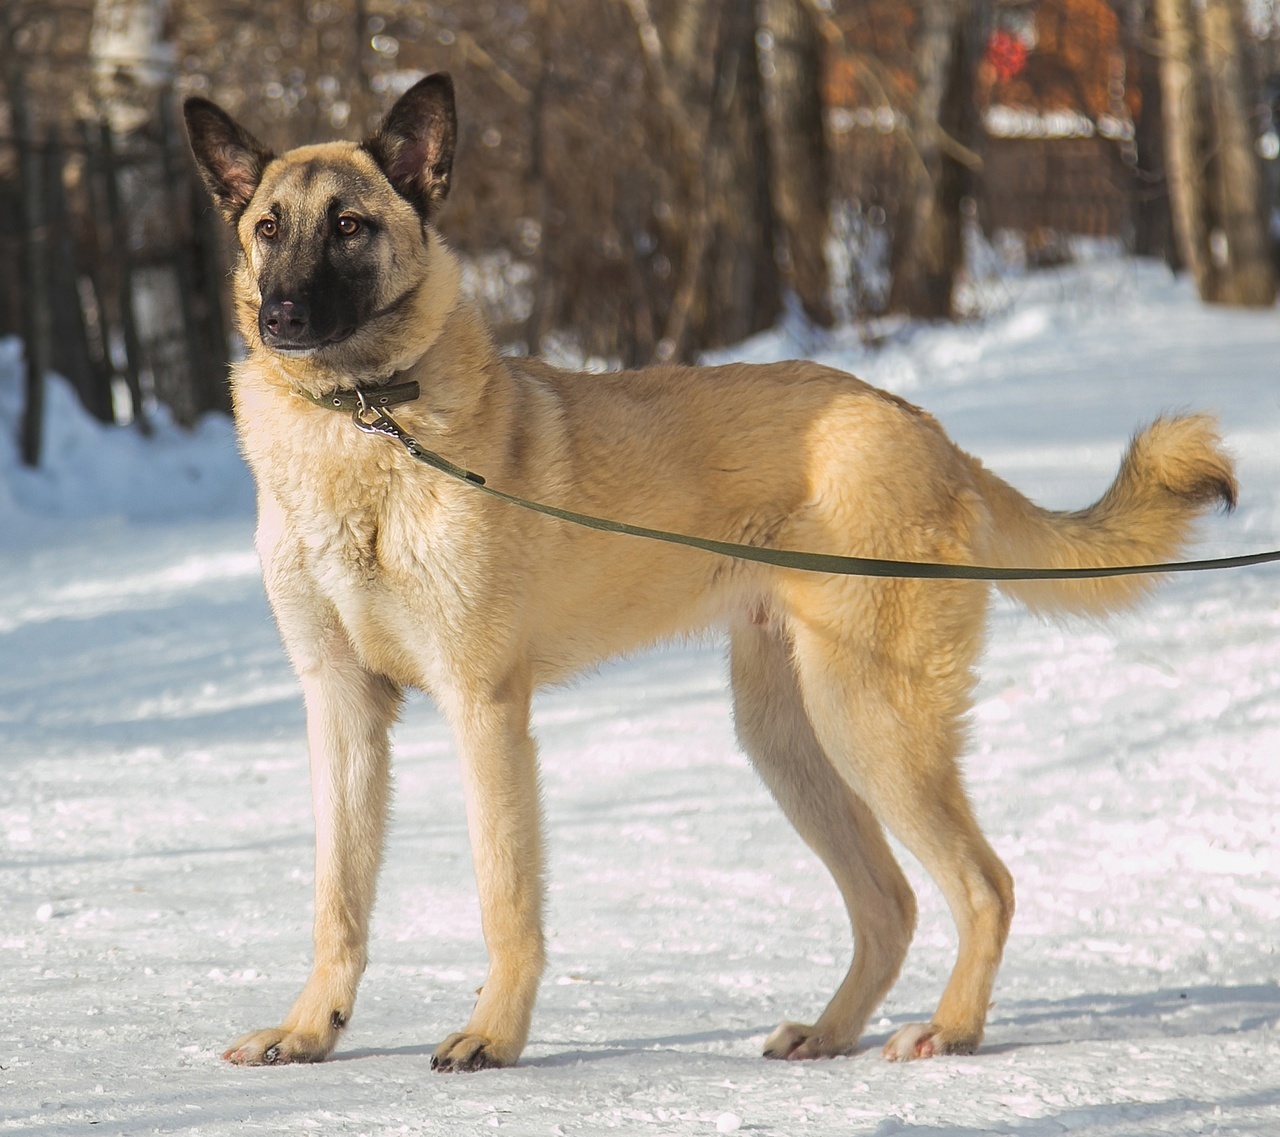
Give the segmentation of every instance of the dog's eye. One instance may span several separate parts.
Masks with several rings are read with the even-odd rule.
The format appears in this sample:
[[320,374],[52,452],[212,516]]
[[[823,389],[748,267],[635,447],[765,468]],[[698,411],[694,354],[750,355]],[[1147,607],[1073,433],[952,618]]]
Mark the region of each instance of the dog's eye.
[[336,229],[340,235],[348,237],[353,236],[361,230],[362,225],[359,219],[350,215],[341,215],[336,222]]
[[259,236],[266,240],[274,240],[278,234],[278,224],[276,220],[272,218],[264,218],[257,225],[257,232]]

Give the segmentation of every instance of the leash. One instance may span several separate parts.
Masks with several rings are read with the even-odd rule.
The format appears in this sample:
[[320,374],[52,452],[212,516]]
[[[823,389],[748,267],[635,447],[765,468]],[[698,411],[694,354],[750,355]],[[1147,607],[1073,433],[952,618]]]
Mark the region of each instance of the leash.
[[918,579],[998,581],[1079,580],[1136,575],[1209,571],[1280,562],[1280,550],[1217,558],[1166,563],[1067,569],[1007,568],[908,561],[805,552],[747,545],[638,526],[532,501],[489,486],[483,476],[458,465],[425,448],[399,426],[386,408],[415,400],[420,392],[416,380],[375,389],[333,392],[322,396],[302,395],[317,406],[351,411],[353,423],[364,433],[392,438],[415,460],[509,504],[590,529],[672,543],[722,555],[786,568],[842,575]]

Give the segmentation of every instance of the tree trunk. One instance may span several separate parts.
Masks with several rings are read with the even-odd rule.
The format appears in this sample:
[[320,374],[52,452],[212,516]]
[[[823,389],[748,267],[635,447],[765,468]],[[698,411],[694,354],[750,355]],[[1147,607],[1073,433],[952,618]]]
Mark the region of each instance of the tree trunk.
[[552,0],[531,0],[528,11],[529,25],[538,49],[538,71],[529,106],[529,164],[526,173],[537,231],[537,241],[533,257],[536,274],[530,311],[525,323],[524,333],[526,349],[531,355],[538,355],[553,309],[555,283],[550,269],[548,225],[552,198],[549,191],[546,146],[546,109],[554,62],[552,52]]
[[781,287],[774,251],[774,222],[769,190],[768,167],[754,5],[737,0],[686,0],[672,6],[662,31],[651,15],[646,0],[629,0],[658,102],[662,106],[674,145],[672,167],[679,171],[683,196],[680,259],[670,306],[654,353],[657,359],[690,358],[698,349],[732,343],[772,325],[781,311]]
[[1212,299],[1217,295],[1217,275],[1209,250],[1209,200],[1206,168],[1207,110],[1202,87],[1203,63],[1196,35],[1192,0],[1153,0],[1163,55],[1160,71],[1165,138],[1165,162],[1175,231],[1181,260],[1192,275],[1201,298]]
[[23,309],[23,332],[25,363],[25,398],[19,438],[21,459],[26,466],[37,467],[41,461],[45,402],[45,377],[50,351],[51,315],[49,305],[48,239],[49,229],[46,212],[47,195],[44,184],[48,171],[39,143],[31,137],[31,118],[23,114],[17,117],[21,136],[19,147],[19,165],[23,196],[23,253],[21,266],[25,297]]
[[1201,298],[1208,302],[1268,306],[1274,302],[1276,285],[1268,251],[1259,172],[1250,134],[1237,8],[1232,0],[1206,0],[1202,20],[1198,25],[1193,0],[1154,0],[1164,54],[1161,75],[1166,136],[1166,161],[1179,253],[1191,272]]
[[80,276],[72,225],[64,185],[64,151],[56,137],[51,136],[46,144],[44,187],[45,222],[48,227],[48,273],[46,285],[50,311],[49,367],[71,383],[85,409],[102,423],[114,423],[109,364],[103,351],[95,352],[91,347],[85,309],[79,289]]
[[894,237],[889,310],[931,319],[947,319],[953,316],[953,288],[963,260],[960,206],[963,188],[963,168],[947,144],[948,138],[965,142],[971,125],[972,78],[964,32],[973,15],[973,0],[925,0],[916,48],[916,95],[911,117],[910,150]]
[[16,41],[17,24],[13,12],[0,9],[0,74],[7,93],[13,131],[16,136],[17,163],[20,192],[22,252],[18,269],[22,286],[21,319],[25,361],[24,404],[17,440],[22,463],[33,468],[40,465],[45,405],[45,373],[48,364],[51,323],[48,290],[48,230],[44,181],[48,171],[36,138],[36,129]]
[[770,191],[767,141],[756,39],[757,27],[753,5],[731,0],[720,13],[721,36],[712,96],[712,113],[708,126],[708,186],[715,224],[708,259],[701,319],[690,328],[695,341],[708,347],[734,343],[773,325],[781,312],[781,281],[775,255],[775,224]]
[[803,0],[762,0],[761,10],[765,47],[761,58],[773,206],[779,225],[779,261],[785,279],[800,301],[808,318],[822,327],[832,326],[833,318],[829,300],[830,284],[824,249],[828,232],[828,173],[821,90],[821,42],[812,15]]
[[1158,257],[1176,270],[1182,267],[1174,233],[1167,168],[1163,103],[1160,82],[1160,60],[1154,46],[1159,39],[1154,9],[1145,3],[1138,3],[1134,21],[1142,30],[1136,35],[1140,72],[1141,112],[1136,127],[1135,145],[1136,149],[1135,182],[1132,196],[1134,236],[1133,251],[1140,256]]
[[1276,299],[1276,280],[1270,257],[1263,201],[1262,181],[1249,120],[1249,103],[1243,53],[1242,17],[1238,0],[1205,0],[1203,14],[1205,57],[1217,148],[1213,205],[1221,236],[1210,243],[1220,262],[1218,302],[1242,306],[1271,306]]
[[165,34],[168,0],[94,0],[90,45],[94,95],[100,117],[108,121],[116,135],[125,135],[137,130],[154,118],[157,94],[172,79],[175,51]]
[[143,352],[135,304],[135,274],[128,234],[128,220],[121,200],[119,170],[113,133],[108,122],[104,121],[99,125],[100,156],[105,194],[106,215],[111,251],[118,277],[119,324],[123,339],[125,381],[131,399],[133,420],[143,434],[150,434],[151,430],[141,379]]

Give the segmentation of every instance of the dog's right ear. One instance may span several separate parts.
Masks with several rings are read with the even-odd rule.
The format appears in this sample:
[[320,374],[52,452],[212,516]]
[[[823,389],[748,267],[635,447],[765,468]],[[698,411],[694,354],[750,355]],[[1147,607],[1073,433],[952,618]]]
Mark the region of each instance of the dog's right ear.
[[256,190],[264,170],[274,155],[216,104],[200,96],[186,98],[183,108],[189,141],[202,179],[224,219],[232,225],[236,223]]

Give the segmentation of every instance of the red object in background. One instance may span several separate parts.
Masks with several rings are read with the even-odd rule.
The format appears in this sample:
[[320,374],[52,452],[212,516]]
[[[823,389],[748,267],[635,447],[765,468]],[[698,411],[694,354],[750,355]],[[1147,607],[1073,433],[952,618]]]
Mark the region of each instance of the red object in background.
[[999,81],[1006,82],[1017,76],[1025,67],[1028,53],[1025,44],[1016,36],[1005,30],[995,30],[989,37],[985,52],[986,58],[994,70]]

